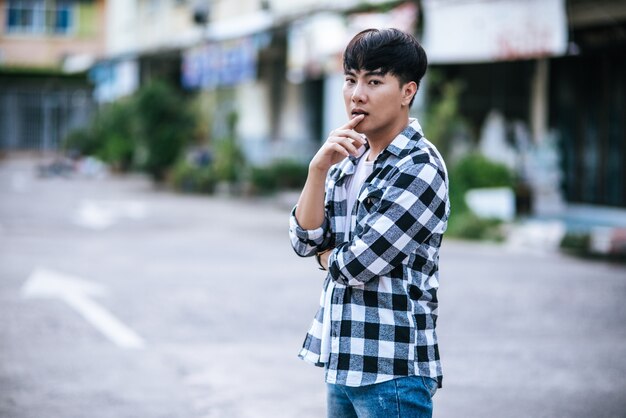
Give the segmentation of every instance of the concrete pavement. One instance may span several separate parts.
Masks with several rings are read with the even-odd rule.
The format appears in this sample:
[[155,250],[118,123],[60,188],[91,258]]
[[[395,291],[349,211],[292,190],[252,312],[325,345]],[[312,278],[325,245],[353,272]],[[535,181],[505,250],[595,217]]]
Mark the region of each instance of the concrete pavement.
[[[323,372],[295,358],[316,308],[323,277],[312,261],[298,258],[289,247],[287,232],[287,207],[268,200],[230,199],[179,195],[156,189],[144,178],[36,178],[31,159],[0,162],[0,318],[0,417],[27,417],[324,417]],[[598,261],[592,262],[555,254],[546,254],[447,240],[442,248],[439,331],[445,386],[435,397],[435,418],[482,417],[626,417],[626,303],[626,266]],[[97,306],[141,337],[144,348],[124,348],[93,325],[99,323],[62,297],[24,297],[24,287],[32,273],[38,268],[79,279],[54,285],[66,290],[70,283],[84,290],[72,294],[84,303]],[[102,290],[91,293],[80,286]]]

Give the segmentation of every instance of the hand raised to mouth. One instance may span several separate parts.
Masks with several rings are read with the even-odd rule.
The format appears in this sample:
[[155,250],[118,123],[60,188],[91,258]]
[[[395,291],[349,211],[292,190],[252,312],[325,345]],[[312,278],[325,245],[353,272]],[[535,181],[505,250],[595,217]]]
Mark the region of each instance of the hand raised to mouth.
[[314,169],[321,172],[327,172],[331,166],[339,162],[343,159],[351,155],[357,155],[359,148],[366,143],[365,137],[354,130],[365,117],[365,113],[355,114],[354,117],[344,125],[332,131],[328,137],[324,144],[313,158],[310,164],[310,169]]
[[365,137],[353,129],[365,118],[365,114],[358,114],[342,126],[332,131],[324,143],[312,159],[309,165],[309,173],[297,206],[295,214],[301,227],[308,229],[313,229],[320,226],[324,218],[324,192],[325,180],[330,167],[347,157],[358,153],[358,149],[366,143]]

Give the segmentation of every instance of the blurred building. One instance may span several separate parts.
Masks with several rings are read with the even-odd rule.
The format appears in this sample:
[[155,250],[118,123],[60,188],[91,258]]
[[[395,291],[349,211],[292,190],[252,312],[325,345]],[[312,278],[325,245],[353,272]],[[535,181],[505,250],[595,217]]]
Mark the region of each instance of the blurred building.
[[[447,80],[461,80],[463,87],[459,109],[467,122],[472,136],[480,139],[479,149],[512,167],[531,191],[531,210],[533,214],[551,215],[580,204],[624,208],[626,203],[626,1],[620,0],[472,0],[462,1],[424,0],[424,38],[432,69],[439,69]],[[494,147],[493,136],[500,139]],[[624,213],[618,214],[625,225]]]
[[152,78],[166,79],[187,92],[201,96],[210,128],[210,138],[217,139],[228,134],[228,121],[233,114],[237,115],[237,137],[253,164],[263,164],[277,158],[307,159],[318,146],[323,134],[345,118],[340,87],[342,80],[340,56],[344,46],[354,32],[372,25],[395,26],[414,31],[417,7],[415,2],[387,1],[370,2],[362,1],[297,0],[189,1],[165,0],[107,0],[107,34],[106,51],[92,69],[91,76],[95,83],[95,97],[100,102],[112,101],[132,93]]
[[569,53],[550,62],[548,119],[550,127],[557,132],[561,153],[563,172],[563,189],[566,200],[572,202],[626,207],[626,1],[573,0],[568,3],[570,49]]
[[86,123],[93,107],[92,89],[86,78],[86,72],[96,57],[104,51],[105,42],[104,21],[104,0],[0,0],[0,150],[30,149],[45,150],[56,150],[63,137],[71,130]]
[[181,70],[181,57],[184,49],[201,41],[202,28],[194,23],[194,7],[191,1],[171,0],[107,0],[106,13],[109,17],[106,22],[106,47],[89,74],[95,85],[95,98],[100,102],[109,102],[133,93],[142,85],[153,79],[163,79],[175,86],[180,86]]
[[326,132],[343,123],[346,117],[341,94],[343,79],[341,56],[343,49],[354,33],[371,26],[393,26],[414,32],[418,8],[416,2],[388,1],[371,2],[361,1],[335,1],[287,0],[236,2],[213,2],[202,41],[184,52],[182,82],[187,90],[199,90],[219,105],[214,105],[216,119],[213,125],[215,138],[223,135],[224,114],[236,112],[238,116],[237,134],[251,161],[256,164],[263,164],[275,159],[286,158],[307,161],[318,147]]
[[[237,114],[236,136],[252,164],[264,164],[280,157],[307,161],[330,130],[346,121],[341,92],[342,81],[341,54],[349,38],[366,27],[396,27],[416,33],[425,45],[433,72],[440,72],[444,81],[459,80],[464,85],[459,101],[459,113],[467,123],[466,137],[477,139],[476,147],[491,158],[504,162],[517,172],[528,199],[519,209],[538,214],[557,213],[574,203],[626,208],[626,67],[626,0],[617,0],[253,0],[79,0],[74,1],[0,0],[4,17],[0,42],[1,82],[6,83],[7,66],[45,66],[56,69],[55,78],[66,80],[69,72],[88,68],[96,102],[106,103],[131,94],[153,78],[165,79],[190,96],[200,97],[211,141],[228,135],[228,121]],[[1,128],[37,119],[51,127],[54,112],[28,110],[16,112],[4,95]],[[430,98],[424,96],[430,81],[428,76],[418,94],[413,114],[422,116]],[[25,143],[22,137],[2,135],[3,149]],[[467,148],[467,144],[455,143],[453,149]],[[38,109],[52,109],[51,101]],[[43,48],[45,53],[23,53]]]

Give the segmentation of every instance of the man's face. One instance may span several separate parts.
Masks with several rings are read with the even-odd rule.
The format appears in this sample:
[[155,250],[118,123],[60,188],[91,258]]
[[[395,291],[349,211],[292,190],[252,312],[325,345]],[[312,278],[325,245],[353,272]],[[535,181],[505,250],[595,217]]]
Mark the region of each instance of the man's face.
[[411,97],[407,98],[406,85],[402,86],[398,78],[390,73],[383,74],[379,71],[351,70],[345,73],[343,92],[346,110],[349,118],[353,118],[362,113],[366,115],[354,130],[367,136],[384,134],[388,130],[397,130],[397,126],[406,124],[406,113],[402,111],[403,105],[407,107]]

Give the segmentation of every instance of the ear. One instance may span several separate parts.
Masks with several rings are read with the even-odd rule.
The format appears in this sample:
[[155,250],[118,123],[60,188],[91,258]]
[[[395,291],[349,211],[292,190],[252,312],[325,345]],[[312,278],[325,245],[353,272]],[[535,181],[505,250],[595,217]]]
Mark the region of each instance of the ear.
[[402,106],[408,106],[413,98],[417,91],[417,84],[413,81],[411,81],[406,83],[401,87],[402,91]]

